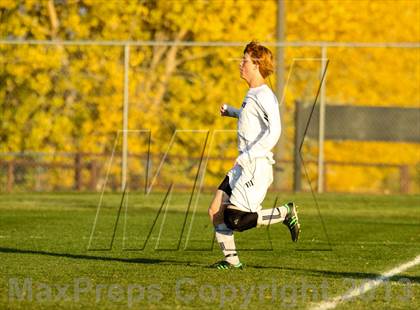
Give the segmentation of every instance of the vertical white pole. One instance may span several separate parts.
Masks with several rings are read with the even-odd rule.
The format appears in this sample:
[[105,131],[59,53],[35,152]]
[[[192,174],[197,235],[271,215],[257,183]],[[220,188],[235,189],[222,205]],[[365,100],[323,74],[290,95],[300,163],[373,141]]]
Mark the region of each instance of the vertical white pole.
[[[324,191],[324,148],[325,126],[325,111],[326,89],[326,73],[321,87],[320,98],[319,124],[319,141],[318,164],[318,193],[323,193]],[[327,61],[327,47],[322,45],[321,52],[322,56],[321,65],[321,80],[326,69]]]
[[122,152],[122,176],[121,189],[124,190],[126,185],[127,173],[127,156],[128,148],[127,144],[128,116],[128,101],[129,91],[128,93],[129,87],[129,60],[130,56],[129,53],[130,51],[128,43],[124,47],[124,96],[123,101],[124,99],[123,106],[123,138],[122,145],[123,143]]
[[[277,62],[276,69],[276,79],[275,92],[276,92],[280,107],[280,114],[284,123],[285,111],[285,105],[282,101],[283,97],[284,79],[284,61],[285,47],[277,45],[276,50],[276,58]],[[285,5],[284,0],[277,0],[277,29],[276,33],[277,39],[277,43],[284,43],[285,39]],[[279,167],[282,163],[280,161],[286,157],[286,152],[284,152],[285,147],[286,143],[286,136],[283,132],[280,137],[279,141],[275,147],[275,159],[277,163],[275,167]],[[274,169],[273,174],[274,180],[273,184],[276,191],[279,191],[282,186],[282,173],[278,169]]]

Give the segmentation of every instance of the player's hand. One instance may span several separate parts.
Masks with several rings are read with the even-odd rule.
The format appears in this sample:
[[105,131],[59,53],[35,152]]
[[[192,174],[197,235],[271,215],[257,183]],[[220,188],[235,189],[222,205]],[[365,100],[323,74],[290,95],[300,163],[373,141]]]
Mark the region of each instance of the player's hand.
[[220,110],[221,117],[222,116],[227,116],[227,106],[228,105],[225,104],[221,105]]

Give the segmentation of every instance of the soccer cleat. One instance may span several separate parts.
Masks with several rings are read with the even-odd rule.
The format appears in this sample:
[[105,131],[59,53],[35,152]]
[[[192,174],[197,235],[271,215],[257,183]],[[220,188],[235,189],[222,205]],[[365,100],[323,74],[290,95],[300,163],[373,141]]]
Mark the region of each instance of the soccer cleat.
[[224,260],[217,262],[210,266],[212,268],[218,269],[221,270],[235,269],[239,269],[242,270],[243,268],[242,262],[241,264],[239,261],[239,263],[235,265],[228,262]]
[[299,222],[298,220],[297,207],[294,202],[290,202],[285,205],[288,210],[288,212],[283,223],[283,224],[287,226],[291,234],[291,237],[293,242],[297,242],[299,237],[300,231],[301,231]]

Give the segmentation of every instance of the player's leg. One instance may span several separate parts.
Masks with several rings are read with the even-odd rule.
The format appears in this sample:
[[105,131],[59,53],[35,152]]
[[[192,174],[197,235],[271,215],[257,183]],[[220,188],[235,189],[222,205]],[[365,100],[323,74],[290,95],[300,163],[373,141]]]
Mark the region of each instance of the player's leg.
[[291,213],[293,207],[293,203],[288,203],[288,204],[270,209],[262,209],[257,212],[258,214],[258,220],[257,222],[258,226],[266,226],[282,222],[284,221],[289,213]]
[[222,251],[224,256],[223,260],[220,261],[214,264],[212,267],[220,269],[238,268],[242,268],[242,265],[239,260],[234,239],[234,234],[232,229],[228,228],[226,224],[223,222],[215,226],[215,236],[218,243]]
[[224,179],[219,186],[217,192],[216,192],[208,210],[209,217],[214,226],[223,223],[223,211],[227,204],[231,195],[232,191],[232,187],[234,187],[240,174],[240,166],[234,166],[228,173]]
[[257,222],[257,226],[265,226],[272,225],[278,223],[282,223],[287,226],[290,232],[291,236],[293,242],[297,242],[301,231],[297,211],[297,207],[292,201],[282,206],[269,209],[262,209],[257,212],[258,217]]
[[209,208],[209,215],[212,222],[215,228],[215,236],[218,243],[222,251],[224,256],[224,260],[218,263],[220,263],[220,269],[227,269],[224,267],[230,267],[223,262],[225,261],[234,266],[238,266],[239,262],[239,259],[237,255],[233,232],[233,231],[225,225],[223,215],[227,205],[229,197],[225,192],[219,189],[217,191]]
[[[236,228],[244,222],[246,227],[235,230],[240,231],[251,228],[256,226],[257,222],[257,215],[253,213],[240,211],[236,213],[231,209],[237,207],[230,201],[234,192],[236,193],[237,199],[242,198],[241,201],[242,205],[249,205],[249,201],[246,197],[247,191],[244,196],[244,189],[246,181],[249,180],[249,173],[252,169],[246,170],[238,165],[236,165],[228,174],[232,181],[227,184],[231,185],[228,187],[229,197],[228,206],[225,206],[220,214],[223,214],[223,223],[219,224],[215,226],[216,236],[218,242],[225,256],[224,260],[212,265],[215,267],[221,269],[238,268],[242,268],[236,249],[234,241],[233,230],[232,228]],[[237,216],[234,219],[231,215]],[[229,222],[226,220],[232,220]]]
[[294,203],[290,202],[283,206],[270,209],[263,209],[256,212],[246,212],[238,209],[234,206],[228,206],[224,212],[224,221],[227,227],[233,231],[244,231],[255,227],[272,225],[280,222],[287,226],[291,234],[292,241],[297,242],[300,232],[300,226],[297,215],[296,206]]
[[223,212],[229,199],[229,196],[222,190],[218,189],[215,194],[208,210],[208,212],[210,219],[214,226],[223,223]]
[[234,239],[233,231],[225,225],[223,215],[229,200],[229,196],[231,192],[230,178],[232,178],[232,174],[230,171],[218,188],[218,189],[210,205],[208,212],[211,221],[215,228],[215,236],[225,258],[212,266],[219,269],[241,268],[242,266],[237,255]]

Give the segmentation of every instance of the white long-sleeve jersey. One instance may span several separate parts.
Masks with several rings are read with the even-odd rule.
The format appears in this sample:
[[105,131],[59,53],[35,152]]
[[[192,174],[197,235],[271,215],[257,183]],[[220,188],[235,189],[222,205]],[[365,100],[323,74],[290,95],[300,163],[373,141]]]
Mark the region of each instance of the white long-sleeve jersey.
[[272,148],[276,145],[281,133],[281,125],[279,107],[277,99],[275,95],[267,85],[265,83],[261,86],[249,89],[247,93],[240,109],[236,109],[230,106],[227,107],[226,112],[227,116],[238,117],[238,149],[240,154],[237,161],[240,165],[244,167],[246,163],[256,158],[265,157],[272,159],[273,154],[271,152]]

